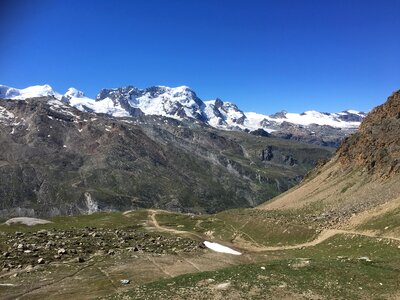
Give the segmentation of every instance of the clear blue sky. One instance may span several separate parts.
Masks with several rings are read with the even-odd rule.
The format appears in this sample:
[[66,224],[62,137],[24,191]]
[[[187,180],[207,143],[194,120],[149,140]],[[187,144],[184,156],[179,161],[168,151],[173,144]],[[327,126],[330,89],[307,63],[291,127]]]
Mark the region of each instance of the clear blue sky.
[[268,1],[166,0],[114,1],[0,0],[0,84],[21,88],[31,85],[47,83],[63,94],[68,87],[73,86],[94,97],[101,88],[134,85],[142,88],[153,85],[187,85],[193,88],[202,99],[220,98],[236,102],[243,110],[270,113],[284,109],[297,112],[312,109],[323,111],[336,111],[350,108],[366,110],[381,103],[395,90],[400,89],[400,0],[358,0],[282,0]]

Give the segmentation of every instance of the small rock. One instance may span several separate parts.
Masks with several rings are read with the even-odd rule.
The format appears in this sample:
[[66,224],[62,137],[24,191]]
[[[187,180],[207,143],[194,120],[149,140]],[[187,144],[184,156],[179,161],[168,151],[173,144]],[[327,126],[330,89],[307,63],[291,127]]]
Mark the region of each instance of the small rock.
[[81,263],[85,262],[85,259],[82,257],[77,257],[76,261],[79,263]]
[[121,284],[126,285],[130,283],[130,280],[126,279],[122,279],[121,281],[120,279]]
[[231,285],[231,284],[228,280],[228,282],[221,283],[215,286],[215,289],[220,290],[224,290],[228,289]]
[[263,265],[261,268],[262,270],[266,270],[266,269]]
[[358,260],[361,260],[367,262],[371,262],[372,261],[369,257],[365,256],[363,257],[359,257]]
[[47,249],[52,247],[56,244],[54,242],[50,240],[50,241],[47,242],[45,246]]
[[114,255],[115,253],[116,252],[112,249],[109,249],[107,253],[109,255]]
[[8,252],[4,252],[3,255],[5,257],[9,257],[10,255],[10,253]]
[[26,272],[28,273],[32,271],[33,270],[33,266],[32,265],[28,265],[25,269]]
[[60,249],[56,252],[60,255],[62,255],[66,253],[66,250],[63,248]]
[[39,264],[44,264],[45,262],[44,258],[39,258],[37,262]]
[[48,231],[44,229],[40,230],[37,232],[37,234],[42,235],[47,235],[48,233]]

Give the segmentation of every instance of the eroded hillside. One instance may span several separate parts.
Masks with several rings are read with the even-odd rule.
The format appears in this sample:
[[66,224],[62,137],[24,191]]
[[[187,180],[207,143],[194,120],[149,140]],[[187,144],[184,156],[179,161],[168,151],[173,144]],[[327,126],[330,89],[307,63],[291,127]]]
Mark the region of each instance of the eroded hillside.
[[[23,100],[0,100],[0,180],[0,216],[46,216],[65,215],[102,211],[157,207],[171,210],[202,213],[219,211],[229,208],[254,206],[281,193],[299,182],[304,174],[320,159],[330,156],[332,149],[268,137],[258,137],[241,132],[230,132],[215,129],[198,122],[185,122],[159,116],[143,116],[135,118],[116,118],[100,114],[82,112],[51,97]],[[273,155],[266,160],[261,154],[269,147],[273,147]]]

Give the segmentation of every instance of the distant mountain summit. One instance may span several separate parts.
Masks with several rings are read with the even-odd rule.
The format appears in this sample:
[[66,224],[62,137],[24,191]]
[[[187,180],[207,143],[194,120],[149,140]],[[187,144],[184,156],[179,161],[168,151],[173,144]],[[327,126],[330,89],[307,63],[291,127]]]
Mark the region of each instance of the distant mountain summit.
[[[129,85],[128,87],[112,89],[102,89],[96,98],[96,102],[108,101],[110,98],[115,106],[119,106],[126,110],[130,116],[137,115],[139,110],[146,115],[159,115],[179,119],[191,118],[206,122],[206,117],[203,113],[204,102],[198,98],[194,91],[185,86],[173,88],[162,86],[156,86],[143,89],[139,89]],[[132,114],[131,109],[134,109]]]
[[82,111],[106,114],[115,117],[136,117],[142,115],[155,115],[168,117],[180,120],[191,120],[195,122],[200,122],[219,129],[228,130],[253,131],[260,129],[282,138],[291,139],[328,146],[337,146],[344,137],[356,130],[367,114],[353,110],[349,110],[337,113],[323,113],[316,111],[307,111],[300,114],[283,111],[270,115],[261,114],[253,112],[243,112],[236,104],[216,98],[215,100],[204,101],[199,98],[193,90],[186,86],[175,87],[157,86],[141,89],[131,86],[101,90],[95,99],[87,98],[84,93],[72,87],[63,95],[54,91],[49,85],[34,86],[23,89],[18,89],[0,85],[0,98],[19,99],[47,96],[52,96]]

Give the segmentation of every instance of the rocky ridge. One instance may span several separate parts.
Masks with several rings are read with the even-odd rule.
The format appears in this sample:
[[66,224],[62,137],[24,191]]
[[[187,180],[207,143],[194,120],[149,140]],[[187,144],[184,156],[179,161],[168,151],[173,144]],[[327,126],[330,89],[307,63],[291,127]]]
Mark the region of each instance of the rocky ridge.
[[21,99],[42,96],[52,96],[71,106],[75,107],[82,111],[108,114],[115,117],[137,117],[143,115],[155,115],[164,116],[180,120],[189,120],[209,125],[216,128],[225,130],[254,131],[262,129],[278,137],[297,140],[320,145],[337,147],[342,139],[355,131],[366,114],[361,112],[350,110],[337,113],[322,113],[315,111],[309,111],[299,114],[284,111],[270,115],[266,115],[250,112],[243,112],[236,104],[218,99],[207,101],[201,100],[192,89],[186,86],[182,86],[174,88],[162,86],[157,86],[141,89],[132,86],[110,89],[102,89],[95,99],[90,99],[81,91],[71,88],[63,95],[55,92],[49,85],[29,87],[21,90],[0,85],[0,98]]
[[362,167],[372,174],[377,174],[383,176],[388,176],[400,173],[400,135],[398,134],[400,131],[400,90],[391,95],[385,103],[373,109],[369,115],[365,119],[361,125],[359,131],[345,140],[338,151],[338,157],[343,166],[357,166]]

